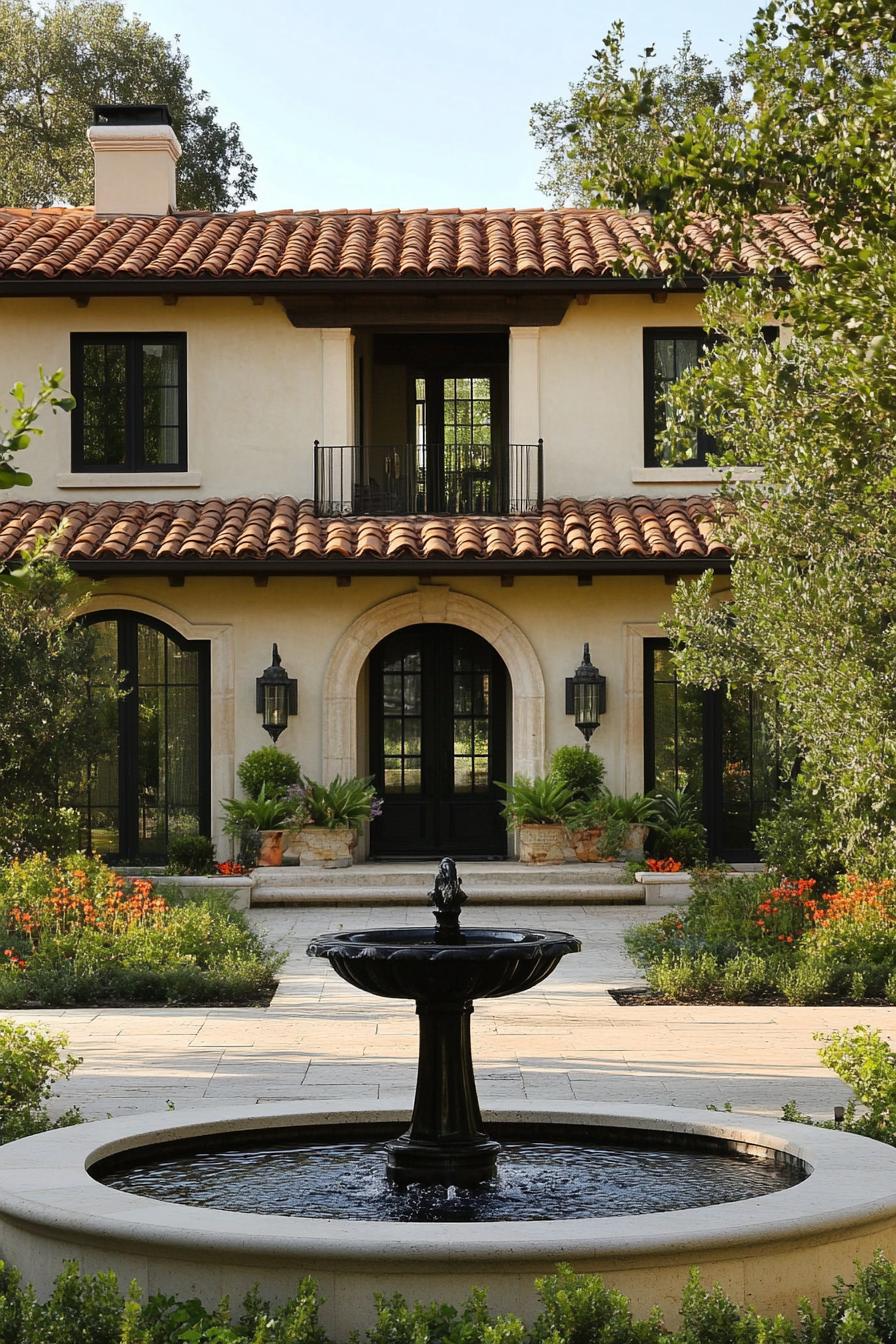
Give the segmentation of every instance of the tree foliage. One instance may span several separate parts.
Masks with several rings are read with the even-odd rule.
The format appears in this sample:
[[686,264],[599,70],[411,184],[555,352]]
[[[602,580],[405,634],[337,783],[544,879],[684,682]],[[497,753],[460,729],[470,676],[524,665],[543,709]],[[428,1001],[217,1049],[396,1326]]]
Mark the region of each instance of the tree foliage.
[[14,455],[28,447],[33,437],[44,432],[37,422],[41,409],[49,405],[54,415],[60,410],[67,413],[74,409],[74,398],[62,390],[63,370],[57,370],[48,377],[39,369],[40,386],[37,394],[29,401],[23,384],[18,381],[9,391],[14,403],[7,429],[0,424],[0,491],[14,487],[32,485],[32,477],[16,467],[13,461]]
[[257,169],[241,141],[238,125],[221,123],[206,91],[193,87],[189,60],[176,39],[170,43],[139,17],[129,15],[117,0],[56,0],[55,4],[35,8],[26,0],[0,0],[0,198],[8,205],[37,206],[54,203],[84,204],[93,198],[93,156],[85,135],[96,103],[166,103],[184,152],[178,175],[178,204],[184,209],[230,210],[252,198]]
[[0,809],[4,817],[4,848],[17,853],[31,847],[9,833],[9,818],[18,817],[21,831],[46,835],[56,824],[55,812],[78,779],[101,735],[110,700],[119,696],[117,683],[95,688],[88,701],[85,671],[90,664],[94,640],[93,630],[74,619],[83,605],[88,589],[69,569],[44,550],[18,571],[13,581],[0,584],[0,719],[3,725],[3,750],[0,754]]
[[[758,14],[744,48],[745,111],[699,112],[689,130],[674,135],[661,99],[636,73],[615,100],[618,116],[643,117],[668,141],[653,165],[624,164],[614,183],[623,200],[651,205],[660,239],[678,240],[694,211],[716,221],[717,236],[739,245],[757,212],[782,209],[809,213],[817,231],[820,267],[792,270],[782,284],[783,262],[772,253],[755,279],[737,286],[711,282],[703,307],[703,325],[724,335],[700,368],[683,376],[673,393],[669,453],[700,423],[716,437],[721,466],[761,468],[761,480],[727,479],[719,528],[736,553],[729,593],[720,601],[709,576],[677,589],[670,631],[679,643],[678,672],[692,683],[763,682],[773,689],[802,760],[802,787],[824,796],[833,843],[841,846],[847,862],[873,872],[896,868],[896,220],[892,209],[896,172],[896,6],[876,0],[775,0]],[[781,326],[782,340],[768,345],[761,329],[770,321]]]
[[[557,205],[597,203],[614,207],[628,202],[624,184],[633,163],[639,176],[647,177],[671,137],[686,132],[702,109],[714,115],[721,109],[741,107],[736,62],[728,72],[718,69],[708,58],[695,51],[687,31],[669,63],[655,63],[653,47],[641,54],[638,65],[625,72],[623,50],[625,31],[623,21],[613,22],[582,78],[571,85],[567,97],[533,104],[529,128],[538,148],[546,152],[536,185]],[[630,86],[652,93],[638,106],[626,98]],[[662,119],[653,114],[654,102],[663,109]]]

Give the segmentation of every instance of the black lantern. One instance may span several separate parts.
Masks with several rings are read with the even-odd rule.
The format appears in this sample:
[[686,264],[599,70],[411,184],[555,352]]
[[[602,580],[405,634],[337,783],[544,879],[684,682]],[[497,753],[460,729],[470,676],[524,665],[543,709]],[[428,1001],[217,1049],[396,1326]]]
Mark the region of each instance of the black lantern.
[[256,681],[256,712],[263,716],[263,726],[275,742],[287,724],[290,714],[296,714],[298,707],[297,680],[289,677],[282,666],[277,644],[273,643],[272,663]]
[[600,723],[600,715],[606,712],[606,679],[591,662],[589,645],[586,641],[583,652],[583,658],[573,677],[566,679],[566,713],[574,716],[575,724],[588,744],[593,733]]

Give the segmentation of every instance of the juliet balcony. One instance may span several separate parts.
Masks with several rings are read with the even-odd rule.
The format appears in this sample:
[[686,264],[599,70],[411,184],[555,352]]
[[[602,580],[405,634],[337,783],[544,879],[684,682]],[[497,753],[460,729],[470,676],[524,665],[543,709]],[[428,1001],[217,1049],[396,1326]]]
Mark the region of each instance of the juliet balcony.
[[433,445],[415,443],[384,446],[326,445],[314,442],[314,499],[317,516],[450,514],[455,515],[520,515],[540,512],[543,500],[543,440],[528,444],[458,442]]

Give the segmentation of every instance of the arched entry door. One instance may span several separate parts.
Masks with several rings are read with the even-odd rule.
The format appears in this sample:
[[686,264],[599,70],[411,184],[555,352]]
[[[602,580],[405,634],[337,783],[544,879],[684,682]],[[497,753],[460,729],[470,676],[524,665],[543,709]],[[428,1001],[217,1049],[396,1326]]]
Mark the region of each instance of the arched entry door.
[[495,781],[506,777],[506,668],[494,649],[480,637],[456,626],[431,624],[406,628],[385,639],[370,656],[370,748],[372,772],[384,803],[382,816],[371,825],[371,854],[378,856],[424,856],[505,857],[507,844],[506,829],[500,814],[500,794]]
[[166,862],[170,839],[181,834],[210,833],[210,730],[209,643],[185,640],[171,628],[154,619],[126,611],[104,611],[84,617],[96,634],[88,687],[118,682],[125,695],[108,705],[107,722],[71,803],[81,811],[83,847],[116,862],[150,863]]

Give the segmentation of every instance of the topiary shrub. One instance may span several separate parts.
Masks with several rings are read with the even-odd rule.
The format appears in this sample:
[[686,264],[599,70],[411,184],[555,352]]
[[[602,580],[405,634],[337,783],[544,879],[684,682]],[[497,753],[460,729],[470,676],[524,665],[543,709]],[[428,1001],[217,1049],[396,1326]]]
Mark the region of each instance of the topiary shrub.
[[202,876],[215,874],[215,845],[209,837],[197,834],[173,837],[169,843],[169,861],[166,872],[173,875]]
[[568,745],[559,747],[554,751],[551,761],[550,773],[562,782],[577,801],[590,801],[604,791],[605,764],[600,757],[580,746]]
[[284,797],[290,787],[299,783],[301,775],[299,763],[294,756],[272,745],[254,750],[244,758],[237,771],[239,782],[248,797],[256,799],[264,787],[267,798]]

